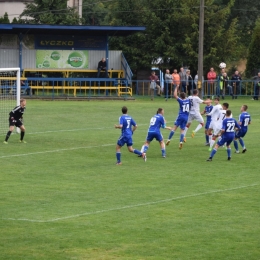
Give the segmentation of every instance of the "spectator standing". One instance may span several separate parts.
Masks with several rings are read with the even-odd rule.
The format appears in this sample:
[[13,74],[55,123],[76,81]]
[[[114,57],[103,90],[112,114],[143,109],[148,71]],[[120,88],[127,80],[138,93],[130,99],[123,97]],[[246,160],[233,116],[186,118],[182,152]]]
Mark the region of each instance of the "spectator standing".
[[187,70],[186,73],[186,80],[187,78],[186,83],[187,88],[188,96],[190,96],[193,90],[193,79],[191,75],[190,74],[190,70]]
[[[220,91],[220,95],[221,95],[223,100],[224,100],[225,92],[226,88],[228,87],[229,77],[228,77],[226,72],[225,72],[220,76],[219,83]],[[219,98],[219,95],[218,96]]]
[[187,76],[185,72],[183,67],[181,67],[180,70],[179,75],[180,77],[181,87],[180,91],[186,93],[187,83]]
[[177,71],[177,69],[174,69],[172,76],[173,81],[173,85],[174,89],[172,90],[176,89],[174,88],[180,86],[180,77]]
[[164,91],[165,97],[167,100],[170,96],[171,98],[172,81],[173,83],[172,76],[170,73],[169,69],[166,69],[165,77],[164,82]]
[[[208,87],[208,96],[209,98],[210,94],[214,95],[215,91],[215,85],[216,79],[217,77],[216,72],[215,72],[213,67],[211,67],[209,72],[207,73]],[[212,88],[212,93],[211,91]]]
[[232,77],[231,79],[232,83],[232,92],[231,90],[232,99],[235,99],[233,98],[237,99],[237,95],[238,91],[240,88],[240,83],[242,79],[238,71],[235,71],[235,72]]
[[150,90],[151,100],[155,99],[154,98],[154,92],[156,88],[157,90],[157,95],[160,96],[160,92],[159,79],[157,75],[156,75],[154,71],[152,71],[150,77],[149,76],[150,84]]
[[258,100],[259,93],[260,83],[260,72],[258,72],[258,75],[254,77],[254,95],[252,100]]
[[[197,73],[194,78],[194,88],[197,89],[198,87],[198,70]],[[203,75],[202,78],[201,87],[203,90],[204,77]]]
[[197,88],[198,86],[197,87],[198,83],[198,71],[194,78],[194,88]]

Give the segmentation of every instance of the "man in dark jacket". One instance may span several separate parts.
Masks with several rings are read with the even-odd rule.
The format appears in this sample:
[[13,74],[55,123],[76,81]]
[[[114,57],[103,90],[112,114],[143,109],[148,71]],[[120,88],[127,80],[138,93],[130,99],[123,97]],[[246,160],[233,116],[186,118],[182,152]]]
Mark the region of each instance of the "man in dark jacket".
[[258,75],[254,77],[254,93],[253,100],[258,100],[260,85],[260,72],[258,72]]
[[103,59],[100,61],[99,60],[98,66],[97,70],[98,69],[97,77],[98,79],[100,75],[100,71],[105,71],[105,74],[108,79],[109,75],[108,77],[107,66],[107,64],[105,58],[101,58]]
[[240,83],[242,79],[241,76],[240,76],[238,71],[235,71],[235,72],[231,79],[232,87],[231,96],[232,94],[232,99],[235,99],[233,98],[237,99],[237,94],[240,88]]

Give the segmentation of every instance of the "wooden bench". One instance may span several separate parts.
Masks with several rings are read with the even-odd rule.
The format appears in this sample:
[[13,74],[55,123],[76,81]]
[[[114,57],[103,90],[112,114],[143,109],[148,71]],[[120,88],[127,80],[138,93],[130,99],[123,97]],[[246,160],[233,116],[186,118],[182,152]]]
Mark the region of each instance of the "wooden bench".
[[[39,69],[31,68],[27,68],[23,70],[23,77],[29,77],[33,74],[48,76],[48,74],[60,73],[61,74],[63,78],[72,78],[70,77],[77,78],[72,74],[77,74],[87,78],[89,73],[91,76],[91,78],[94,78],[97,74],[98,70],[96,69]],[[113,78],[114,75],[115,77],[116,78],[123,78],[125,77],[124,72],[123,70],[113,70],[109,69],[108,72],[109,78]],[[102,70],[100,74],[102,75],[103,71]],[[95,74],[95,76],[93,77],[93,74]]]

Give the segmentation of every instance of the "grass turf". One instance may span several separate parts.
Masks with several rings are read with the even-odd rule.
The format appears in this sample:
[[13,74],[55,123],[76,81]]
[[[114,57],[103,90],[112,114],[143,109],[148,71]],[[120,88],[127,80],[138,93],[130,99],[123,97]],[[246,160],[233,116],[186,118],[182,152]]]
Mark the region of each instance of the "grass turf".
[[[129,109],[129,114],[136,120],[138,127],[133,137],[135,148],[139,149],[145,139],[150,118],[156,113],[158,107],[164,107],[168,127],[172,125],[178,112],[177,101],[158,98],[152,102],[147,98],[141,98],[134,101],[92,101],[88,102],[60,101],[42,101],[28,100],[24,118],[27,131],[25,137],[27,144],[18,143],[19,135],[14,134],[10,137],[8,145],[1,144],[0,155],[1,168],[0,211],[0,259],[240,259],[260,259],[259,160],[259,148],[255,138],[259,131],[259,103],[246,99],[228,100],[234,117],[238,118],[241,104],[248,104],[252,120],[249,131],[244,139],[248,150],[245,154],[235,154],[232,143],[232,160],[228,161],[225,149],[219,149],[212,162],[205,162],[209,155],[208,148],[204,146],[205,139],[202,128],[194,138],[190,138],[191,132],[198,125],[194,121],[187,135],[187,141],[182,150],[178,150],[179,132],[178,130],[167,148],[167,157],[163,160],[158,142],[152,141],[147,154],[148,159],[146,163],[135,155],[128,152],[126,146],[122,148],[122,166],[116,166],[115,145],[121,131],[113,128],[121,114],[121,106],[126,105]],[[166,140],[169,130],[161,130]]]

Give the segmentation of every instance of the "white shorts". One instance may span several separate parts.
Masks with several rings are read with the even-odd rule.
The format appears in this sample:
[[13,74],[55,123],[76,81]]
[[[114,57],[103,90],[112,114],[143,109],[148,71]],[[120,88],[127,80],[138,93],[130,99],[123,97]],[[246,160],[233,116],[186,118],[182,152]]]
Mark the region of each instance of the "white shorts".
[[214,135],[218,135],[220,131],[222,126],[218,123],[220,122],[216,122],[212,121],[211,122],[209,126],[209,129],[213,129],[213,133]]
[[195,120],[199,122],[200,123],[204,123],[204,120],[200,113],[195,113],[197,114],[189,114],[188,121],[188,123],[190,123]]

